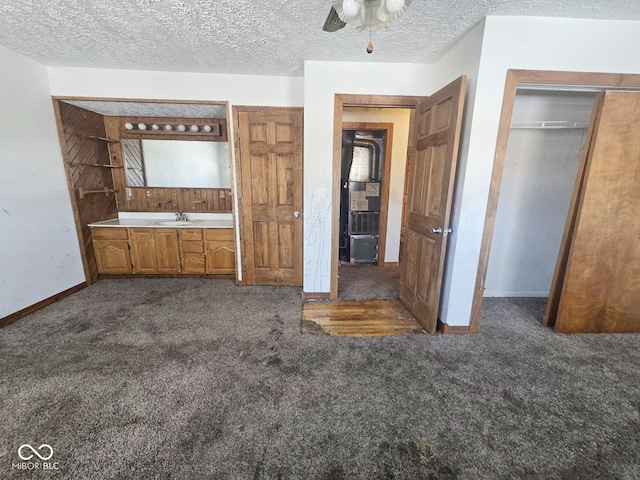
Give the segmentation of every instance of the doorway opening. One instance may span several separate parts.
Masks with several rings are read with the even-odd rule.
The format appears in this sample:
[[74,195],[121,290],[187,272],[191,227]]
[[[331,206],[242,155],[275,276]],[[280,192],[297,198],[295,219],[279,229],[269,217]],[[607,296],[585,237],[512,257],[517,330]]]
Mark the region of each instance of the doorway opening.
[[[341,299],[386,298],[397,298],[398,264],[400,252],[406,161],[412,146],[411,136],[415,107],[422,97],[354,95],[339,95],[335,96],[334,123],[334,192],[332,203],[334,207],[330,299],[335,300],[339,298],[339,280],[341,293],[344,285],[353,293],[346,292]],[[369,132],[364,140],[372,140],[381,146],[384,137],[384,147],[381,151],[380,171],[376,171],[375,158],[368,169],[376,172],[371,179],[380,181],[354,182],[350,192],[347,166],[348,160],[343,161],[351,149],[351,137],[356,140],[357,132]],[[378,289],[369,287],[380,285],[380,274],[390,281],[391,288]],[[354,260],[358,260],[361,252],[365,252],[362,261],[351,262],[351,254],[355,253]],[[361,154],[365,157],[369,155],[367,147],[362,146]],[[350,212],[353,213],[350,233],[349,220]],[[377,223],[377,240],[374,232],[376,219]],[[386,132],[383,136],[371,132]],[[347,140],[345,149],[343,139],[346,135]],[[354,249],[350,249],[353,237]],[[397,278],[386,278],[388,274]],[[351,290],[349,284],[357,287]],[[366,292],[360,295],[357,291]]]
[[[509,188],[502,178],[510,176],[509,154],[514,150],[510,136],[517,136],[518,122],[524,131],[530,127],[553,127],[554,122],[542,122],[527,124],[527,120],[518,121],[515,102],[522,99],[525,91],[545,91],[550,95],[568,95],[572,92],[578,95],[596,95],[608,90],[637,90],[640,86],[640,75],[568,72],[508,70],[486,216],[475,288],[469,332],[474,333],[478,332],[487,282],[494,282],[490,289],[496,286],[495,280],[500,277],[500,255],[490,259],[490,252],[503,248],[499,242],[509,241],[509,234],[524,234],[518,231],[519,216],[511,225],[511,231],[499,231],[500,204],[502,200],[501,190]],[[551,264],[552,277],[548,291],[549,301],[543,296],[532,302],[532,314],[539,318],[544,314],[546,324],[552,310],[557,308],[569,252],[568,248],[576,219],[576,212],[582,189],[582,184],[586,161],[591,149],[590,140],[599,108],[596,104],[586,125],[577,119],[572,125],[568,119],[554,125],[565,130],[579,130],[587,126],[584,144],[584,151],[581,156],[577,171],[573,176],[573,185],[570,190],[570,200],[568,204],[564,190],[564,207],[555,207],[565,218],[561,240],[558,240],[558,230],[547,236],[545,240],[555,244],[556,261]],[[567,151],[572,149],[583,149],[577,136],[572,145],[569,141],[554,150]],[[538,279],[544,279],[549,284],[549,264],[546,271],[540,265]],[[551,147],[543,142],[537,142],[539,153]],[[526,262],[536,264],[536,257],[525,253]],[[552,183],[561,180],[546,172],[546,179]],[[534,192],[545,202],[549,201],[545,192]],[[534,176],[527,176],[526,182],[535,184],[538,179]],[[518,282],[529,275],[520,269]],[[561,177],[565,183],[570,176],[568,169]],[[547,228],[547,223],[538,221],[538,228]],[[511,208],[504,207],[502,215]],[[554,250],[546,248],[547,255]],[[490,264],[492,269],[490,278],[489,273]],[[539,290],[530,293],[543,293]]]

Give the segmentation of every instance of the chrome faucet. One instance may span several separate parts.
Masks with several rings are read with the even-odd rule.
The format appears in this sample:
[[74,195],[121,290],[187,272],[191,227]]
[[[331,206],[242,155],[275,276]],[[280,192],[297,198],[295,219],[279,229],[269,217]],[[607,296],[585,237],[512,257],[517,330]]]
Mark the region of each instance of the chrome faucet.
[[176,215],[176,221],[188,221],[188,219],[187,214],[181,211],[177,211],[175,215]]

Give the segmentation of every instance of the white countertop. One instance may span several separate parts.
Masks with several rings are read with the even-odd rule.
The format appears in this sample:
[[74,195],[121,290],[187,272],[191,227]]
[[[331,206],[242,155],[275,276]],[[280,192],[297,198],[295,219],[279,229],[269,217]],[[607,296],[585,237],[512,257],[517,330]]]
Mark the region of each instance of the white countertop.
[[216,220],[191,220],[187,222],[179,222],[169,219],[151,219],[117,218],[88,224],[89,227],[137,227],[160,228],[233,228],[233,220],[220,219]]

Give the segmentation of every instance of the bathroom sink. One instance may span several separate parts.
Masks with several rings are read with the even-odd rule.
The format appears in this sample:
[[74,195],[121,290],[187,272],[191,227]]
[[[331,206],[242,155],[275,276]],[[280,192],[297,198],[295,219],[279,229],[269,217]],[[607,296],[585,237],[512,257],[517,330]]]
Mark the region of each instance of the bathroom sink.
[[167,226],[186,226],[191,224],[193,222],[189,221],[185,221],[181,220],[180,221],[176,220],[172,221],[163,221],[159,222],[160,225]]

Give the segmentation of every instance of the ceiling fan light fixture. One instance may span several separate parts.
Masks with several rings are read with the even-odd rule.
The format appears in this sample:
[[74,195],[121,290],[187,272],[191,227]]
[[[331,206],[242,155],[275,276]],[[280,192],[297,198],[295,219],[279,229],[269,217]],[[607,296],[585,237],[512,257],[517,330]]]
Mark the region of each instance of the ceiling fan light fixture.
[[405,0],[385,0],[384,4],[385,4],[386,9],[391,13],[395,13],[399,11],[404,7],[405,7]]
[[333,0],[332,5],[341,21],[356,28],[357,31],[375,31],[380,28],[385,28],[394,20],[400,17],[412,2],[412,0]]
[[376,15],[380,21],[386,26],[394,20],[402,16],[413,0],[382,0],[376,11]]
[[346,16],[351,17],[356,17],[360,13],[361,7],[360,3],[355,0],[343,0],[342,5],[342,10]]

